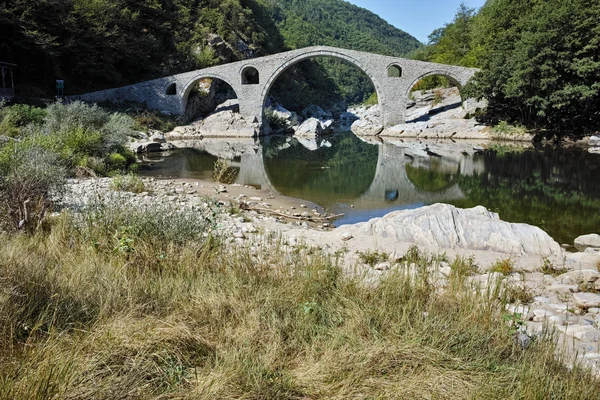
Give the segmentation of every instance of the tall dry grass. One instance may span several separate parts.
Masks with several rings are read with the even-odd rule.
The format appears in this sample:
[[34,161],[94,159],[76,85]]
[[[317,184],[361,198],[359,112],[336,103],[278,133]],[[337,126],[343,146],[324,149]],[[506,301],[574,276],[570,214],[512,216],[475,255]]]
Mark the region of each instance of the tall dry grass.
[[[582,369],[567,370],[555,356],[551,342],[538,341],[524,351],[516,344],[499,311],[501,306],[495,295],[474,293],[465,279],[455,278],[448,292],[433,291],[425,266],[428,258],[413,254],[416,274],[401,270],[390,274],[377,288],[362,284],[360,277],[344,276],[335,259],[313,249],[301,249],[297,257],[290,257],[276,239],[255,256],[244,250],[231,250],[214,237],[192,237],[184,228],[178,240],[158,238],[153,230],[137,228],[141,221],[102,217],[113,222],[104,225],[65,215],[35,236],[3,235],[0,240],[0,396],[5,399],[346,399],[385,398],[408,399],[595,399],[600,392],[600,384]],[[122,248],[121,224],[128,224],[127,250]]]

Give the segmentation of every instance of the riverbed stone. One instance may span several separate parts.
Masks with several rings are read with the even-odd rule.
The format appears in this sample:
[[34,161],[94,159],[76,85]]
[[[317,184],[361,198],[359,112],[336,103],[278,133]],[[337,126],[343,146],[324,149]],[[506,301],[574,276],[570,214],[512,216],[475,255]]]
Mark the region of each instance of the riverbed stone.
[[315,118],[309,118],[300,125],[296,130],[294,134],[297,136],[308,136],[321,135],[324,131],[323,126],[321,121]]
[[376,136],[380,134],[384,129],[383,125],[365,120],[361,119],[354,122],[351,126],[352,132],[359,136]]
[[594,270],[588,269],[568,272],[563,274],[556,277],[557,282],[564,284],[572,285],[576,285],[584,283],[592,283],[598,281],[600,278],[600,272]]
[[576,248],[580,251],[584,251],[589,248],[600,249],[600,235],[596,234],[589,234],[587,235],[582,235],[575,239],[574,244]]
[[572,296],[577,306],[584,309],[592,308],[592,307],[596,308],[600,307],[600,294],[582,292],[580,293],[576,293]]

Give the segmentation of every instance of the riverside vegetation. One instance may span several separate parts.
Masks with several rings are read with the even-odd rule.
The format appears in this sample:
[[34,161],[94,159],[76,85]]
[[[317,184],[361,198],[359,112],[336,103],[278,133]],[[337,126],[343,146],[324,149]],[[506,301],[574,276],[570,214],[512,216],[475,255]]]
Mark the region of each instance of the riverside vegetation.
[[[31,125],[17,127],[16,138],[5,141],[0,152],[0,195],[5,206],[1,211],[0,258],[0,398],[75,398],[252,398],[256,399],[299,398],[429,397],[442,398],[550,398],[592,399],[600,392],[600,384],[587,370],[565,368],[551,340],[537,340],[525,348],[514,338],[520,315],[503,313],[506,302],[515,295],[494,286],[474,291],[467,278],[474,270],[473,260],[458,258],[451,264],[450,285],[445,289],[435,288],[426,267],[445,258],[424,254],[414,246],[404,257],[407,267],[391,272],[376,286],[366,284],[361,276],[343,274],[339,256],[306,245],[291,249],[277,237],[264,235],[258,254],[245,246],[230,246],[219,233],[221,215],[231,211],[208,199],[197,208],[182,211],[175,203],[138,206],[117,200],[97,199],[82,207],[50,216],[40,210],[52,210],[68,176],[95,165],[96,174],[114,171],[114,156],[98,159],[97,148],[106,148],[113,155],[118,153],[131,122],[119,114],[108,114],[88,105],[55,105]],[[113,182],[118,190],[135,190],[138,185],[119,178]],[[40,205],[26,210],[25,220],[16,200]],[[105,125],[118,120],[122,129],[105,131]],[[119,163],[117,170],[126,169],[128,163]],[[82,139],[93,137],[92,145]]]

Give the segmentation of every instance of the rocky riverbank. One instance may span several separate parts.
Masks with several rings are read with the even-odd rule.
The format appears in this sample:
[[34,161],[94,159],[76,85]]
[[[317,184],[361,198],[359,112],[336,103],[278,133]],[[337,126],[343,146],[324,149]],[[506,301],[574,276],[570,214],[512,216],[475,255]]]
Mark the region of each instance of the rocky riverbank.
[[[213,216],[216,222],[213,233],[237,249],[246,248],[253,257],[259,257],[270,246],[282,244],[291,258],[301,249],[316,247],[340,258],[345,273],[363,275],[365,283],[376,285],[379,279],[394,270],[405,269],[412,274],[428,273],[439,291],[449,284],[457,259],[468,263],[472,269],[471,281],[482,290],[498,285],[513,297],[506,314],[522,322],[521,343],[525,348],[530,341],[551,333],[561,348],[567,351],[569,364],[578,360],[600,370],[600,352],[598,348],[600,339],[600,237],[596,235],[579,238],[575,244],[581,252],[569,253],[539,228],[523,224],[512,224],[500,220],[497,215],[481,207],[463,210],[448,205],[438,204],[414,210],[400,211],[360,224],[331,228],[331,215],[311,204],[240,185],[218,185],[208,181],[142,179],[143,186],[138,193],[117,190],[111,178],[71,180],[61,206],[75,210],[95,202],[116,201],[141,207],[152,213],[153,207],[169,206],[178,208],[179,212]],[[445,255],[432,258],[426,272],[407,261],[407,254],[415,251],[416,245],[422,254]]]

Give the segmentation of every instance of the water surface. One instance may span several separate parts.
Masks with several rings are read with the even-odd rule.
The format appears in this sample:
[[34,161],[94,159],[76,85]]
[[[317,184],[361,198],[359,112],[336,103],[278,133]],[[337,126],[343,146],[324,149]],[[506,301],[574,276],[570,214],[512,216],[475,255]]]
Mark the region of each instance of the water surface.
[[232,159],[232,165],[239,171],[235,182],[261,187],[286,196],[299,198],[316,203],[333,213],[345,213],[344,217],[336,221],[337,225],[360,222],[384,215],[391,211],[441,202],[466,208],[481,205],[500,214],[502,220],[527,223],[541,227],[560,243],[570,243],[581,234],[600,233],[600,156],[591,154],[583,149],[548,146],[510,151],[501,146],[494,151],[483,151],[476,145],[467,143],[435,142],[428,143],[393,141],[382,143],[366,143],[352,134],[339,134],[317,140],[287,137],[270,137],[260,141],[204,140],[192,149],[178,151],[170,156],[155,158],[155,164],[144,166],[142,174],[157,176],[211,179],[214,161],[219,157]]

